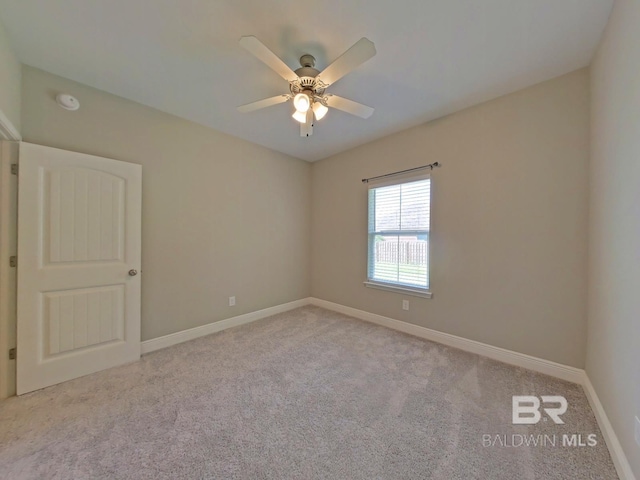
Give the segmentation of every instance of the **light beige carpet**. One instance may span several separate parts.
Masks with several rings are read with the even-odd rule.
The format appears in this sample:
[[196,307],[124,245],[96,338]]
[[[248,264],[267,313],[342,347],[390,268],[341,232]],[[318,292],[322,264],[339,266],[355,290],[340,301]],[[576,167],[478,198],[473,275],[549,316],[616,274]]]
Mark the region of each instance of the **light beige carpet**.
[[[306,307],[146,355],[139,361],[0,403],[0,479],[317,479],[613,479],[618,477],[581,387],[443,346],[314,307]],[[562,426],[547,420],[534,426],[512,425],[512,395],[564,395],[570,404]],[[572,447],[560,445],[517,446],[522,435],[547,435],[549,441],[564,434],[597,434],[597,446]],[[485,445],[486,434],[493,438],[492,445]]]

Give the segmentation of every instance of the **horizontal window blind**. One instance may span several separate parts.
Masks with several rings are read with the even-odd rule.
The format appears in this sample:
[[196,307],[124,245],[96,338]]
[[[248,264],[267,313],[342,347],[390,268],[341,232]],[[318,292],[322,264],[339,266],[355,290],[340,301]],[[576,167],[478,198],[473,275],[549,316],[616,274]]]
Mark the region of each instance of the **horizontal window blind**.
[[368,277],[369,281],[428,290],[429,284],[429,237],[430,215],[430,178],[418,180],[409,180],[402,183],[369,188],[368,251]]

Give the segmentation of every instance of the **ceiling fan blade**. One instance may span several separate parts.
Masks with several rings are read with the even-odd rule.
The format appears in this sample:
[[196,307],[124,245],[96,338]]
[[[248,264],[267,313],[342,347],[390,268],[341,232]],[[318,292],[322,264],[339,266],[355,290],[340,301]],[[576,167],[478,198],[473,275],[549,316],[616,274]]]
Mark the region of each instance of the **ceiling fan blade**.
[[286,95],[282,94],[284,95],[279,95],[243,105],[238,107],[238,111],[244,113],[253,111],[274,105],[286,102],[290,99],[290,95]]
[[373,108],[348,99],[334,95],[328,95],[327,100],[327,104],[328,106],[345,112],[365,119],[369,118],[373,114],[374,110]]
[[373,42],[363,37],[319,74],[317,78],[321,79],[326,85],[331,85],[348,73],[371,58],[377,53]]
[[311,109],[310,108],[307,112],[306,118],[306,122],[300,124],[300,136],[303,137],[308,137],[312,135],[313,131],[313,114]]
[[294,81],[298,79],[298,77],[293,70],[289,67],[267,47],[259,40],[254,36],[242,36],[239,43],[243,47],[271,68],[287,81]]

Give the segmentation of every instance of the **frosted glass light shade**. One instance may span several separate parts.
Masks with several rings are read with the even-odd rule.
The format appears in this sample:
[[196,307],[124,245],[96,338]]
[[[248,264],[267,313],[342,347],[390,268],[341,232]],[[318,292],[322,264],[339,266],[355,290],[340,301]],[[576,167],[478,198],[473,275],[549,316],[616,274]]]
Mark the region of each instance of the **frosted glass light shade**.
[[304,93],[298,93],[294,98],[293,103],[297,111],[305,113],[310,107],[311,103],[310,99],[308,95]]
[[296,110],[292,116],[295,120],[301,123],[306,123],[306,112],[302,112],[298,110]]
[[316,120],[320,120],[325,116],[328,111],[328,107],[317,101],[313,104],[312,108],[315,115]]

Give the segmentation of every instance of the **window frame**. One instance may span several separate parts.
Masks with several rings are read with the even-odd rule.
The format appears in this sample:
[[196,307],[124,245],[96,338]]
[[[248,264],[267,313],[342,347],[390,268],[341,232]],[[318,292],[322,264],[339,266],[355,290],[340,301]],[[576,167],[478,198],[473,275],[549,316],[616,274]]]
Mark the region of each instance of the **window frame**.
[[[371,216],[369,197],[370,190],[388,186],[399,185],[429,179],[431,183],[431,178],[430,172],[425,174],[420,174],[404,175],[398,178],[382,180],[368,183],[367,187],[367,280],[363,282],[366,287],[408,295],[426,298],[432,298],[430,269],[431,261],[431,221],[432,205],[431,184],[430,182],[429,197],[429,222],[427,252],[427,287],[424,288],[417,286],[404,283],[386,282],[370,278],[370,272],[369,268],[371,263],[372,247],[369,220]],[[401,233],[406,235],[419,232],[422,233],[425,231],[419,230],[417,231],[404,231]],[[394,230],[388,232],[399,232]]]

